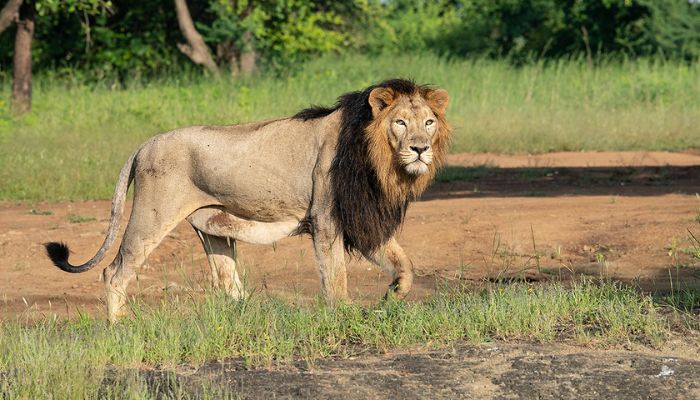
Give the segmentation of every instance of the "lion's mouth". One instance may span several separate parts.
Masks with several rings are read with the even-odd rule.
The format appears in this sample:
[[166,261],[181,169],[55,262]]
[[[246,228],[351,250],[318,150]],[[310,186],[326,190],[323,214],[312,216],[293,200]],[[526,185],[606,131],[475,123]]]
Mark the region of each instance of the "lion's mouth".
[[433,160],[432,151],[423,152],[419,153],[415,151],[411,150],[409,151],[402,151],[400,154],[401,163],[407,173],[417,176],[428,172],[429,166]]
[[420,175],[426,173],[428,170],[428,164],[420,159],[421,158],[416,158],[415,160],[409,163],[406,163],[404,167],[406,171],[410,174],[415,175]]

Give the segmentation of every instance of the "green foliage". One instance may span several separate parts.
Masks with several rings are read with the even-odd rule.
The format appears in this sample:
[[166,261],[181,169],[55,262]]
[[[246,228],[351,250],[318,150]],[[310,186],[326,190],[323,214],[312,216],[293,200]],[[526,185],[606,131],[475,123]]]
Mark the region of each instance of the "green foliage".
[[54,14],[61,12],[74,13],[78,13],[87,16],[105,14],[112,6],[112,2],[108,0],[38,0],[35,4],[36,10],[38,15],[43,16]]
[[141,2],[137,0],[124,0],[108,15],[101,15],[93,20],[89,45],[82,54],[77,56],[84,69],[89,71],[89,80],[117,79],[123,81],[127,76],[131,78],[142,76],[149,77],[159,74],[179,72],[179,63],[183,61],[175,45],[181,40],[175,19],[175,14],[170,2]]
[[[454,21],[451,10],[456,9],[457,18],[433,45],[441,54],[463,56],[478,54],[487,54],[494,57],[507,56],[517,62],[544,57],[557,57],[586,54],[590,57],[603,54],[652,55],[659,53],[676,58],[696,58],[700,47],[700,4],[681,0],[596,0],[588,1],[528,0],[457,0],[457,6],[446,5],[440,15],[443,20]],[[434,18],[433,13],[422,13],[420,20]]]
[[[148,76],[180,69],[176,44],[180,37],[174,9],[170,2],[130,0],[116,2],[100,0],[47,0],[36,2],[38,12],[33,49],[33,63],[35,71],[51,72],[57,78],[93,82],[109,79],[118,81],[128,77]],[[6,33],[0,36],[0,64],[10,66],[13,50],[13,35]],[[8,74],[11,70],[1,70],[0,74]]]
[[227,0],[211,0],[208,11],[214,15],[214,21],[209,24],[203,22],[197,21],[196,25],[206,41],[213,45],[230,41],[234,43],[239,49],[243,49],[244,45],[242,38],[244,31],[252,31],[256,37],[262,35],[263,23],[266,17],[264,11],[260,8],[255,8],[247,9],[249,1],[236,2],[236,6]]
[[388,2],[368,2],[365,11],[368,17],[359,40],[358,46],[372,53],[399,53],[436,50],[435,45],[444,35],[448,34],[458,26],[460,22],[458,8],[453,6],[453,1],[447,0],[397,0]]
[[697,60],[700,56],[700,1],[668,1],[640,0],[649,10],[649,17],[644,22],[642,28],[643,34],[641,40],[636,43],[631,43],[631,48],[639,48],[641,52],[648,54],[659,52],[673,58],[681,58]]
[[69,222],[79,224],[77,223],[82,223],[94,221],[97,219],[93,216],[89,216],[77,214],[68,214],[67,218]]
[[[187,0],[194,21],[221,65],[229,63],[232,55],[240,55],[243,51],[255,50],[264,64],[282,72],[313,57],[329,53],[363,52],[369,54],[400,54],[408,52],[430,52],[452,58],[506,57],[515,64],[546,58],[569,58],[584,55],[590,62],[615,55],[638,57],[659,56],[669,59],[696,60],[700,55],[700,2],[683,0],[362,0]],[[172,1],[41,0],[37,4],[38,12],[34,58],[35,70],[56,70],[58,76],[75,75],[81,80],[94,82],[109,79],[120,82],[133,76],[154,77],[175,73],[191,66],[191,62],[177,50],[176,44],[182,41]],[[14,35],[6,33],[0,37],[0,64],[10,66]]]
[[322,11],[314,8],[312,1],[304,0],[287,0],[282,7],[278,5],[270,15],[270,24],[260,37],[264,44],[264,49],[279,58],[291,57],[296,60],[305,55],[331,52],[340,50],[347,36],[339,30],[346,23],[339,15],[332,11]]
[[[221,44],[231,44],[237,53],[254,50],[265,55],[268,63],[289,65],[305,59],[310,55],[340,50],[342,45],[347,39],[347,34],[343,32],[347,22],[334,9],[326,9],[321,3],[310,0],[277,0],[232,2],[228,0],[211,0],[208,11],[213,15],[214,19],[212,23],[198,22],[197,26],[207,42],[214,47]],[[247,32],[252,33],[252,39],[248,43],[243,35]]]

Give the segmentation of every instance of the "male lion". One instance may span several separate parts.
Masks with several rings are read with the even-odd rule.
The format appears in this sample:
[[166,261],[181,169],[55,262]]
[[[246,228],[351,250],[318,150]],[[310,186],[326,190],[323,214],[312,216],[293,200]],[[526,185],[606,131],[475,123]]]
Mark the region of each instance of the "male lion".
[[312,236],[322,293],[329,305],[347,297],[345,261],[345,252],[361,254],[390,271],[394,278],[389,290],[403,298],[411,288],[414,267],[393,236],[404,219],[409,200],[422,193],[443,161],[448,147],[450,128],[445,118],[448,95],[445,90],[396,78],[340,97],[332,108],[316,107],[304,110],[290,118],[231,126],[201,126],[179,129],[156,136],[143,144],[131,155],[120,173],[113,196],[110,225],[104,242],[95,256],[84,264],[75,267],[68,262],[69,249],[62,243],[46,243],[48,256],[58,268],[73,273],[87,271],[100,262],[116,237],[129,184],[134,181],[133,208],[117,256],[103,272],[109,320],[115,321],[126,301],[126,287],[149,254],[182,219],[186,219],[198,233],[208,256],[214,283],[239,298],[244,296],[230,247],[238,240],[266,245],[287,236],[307,233]]

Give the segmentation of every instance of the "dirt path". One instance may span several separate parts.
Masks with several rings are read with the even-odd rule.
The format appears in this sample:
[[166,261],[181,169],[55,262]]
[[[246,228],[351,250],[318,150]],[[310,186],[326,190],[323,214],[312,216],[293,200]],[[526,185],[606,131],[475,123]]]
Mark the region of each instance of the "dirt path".
[[[319,361],[312,366],[300,362],[293,366],[265,369],[247,370],[241,362],[225,362],[205,365],[195,370],[167,371],[132,371],[132,376],[137,375],[154,391],[166,395],[184,391],[196,395],[203,386],[228,396],[247,399],[287,399],[296,398],[364,400],[373,399],[657,399],[679,400],[700,398],[700,360],[696,357],[621,351],[604,351],[558,345],[492,343],[474,346],[460,346],[445,351],[425,352],[405,352],[345,359]],[[105,386],[114,384],[113,380],[104,381]]]
[[[690,241],[688,229],[700,237],[700,155],[689,153],[557,153],[547,157],[452,154],[444,180],[467,178],[434,184],[422,200],[411,205],[399,240],[416,265],[417,280],[410,298],[420,298],[430,292],[438,279],[478,279],[508,277],[537,280],[581,274],[610,276],[652,290],[666,290],[671,283],[700,286],[700,266],[691,255],[699,249]],[[74,264],[92,256],[102,242],[109,218],[109,201],[69,203],[0,204],[0,317],[10,317],[19,313],[36,312],[74,315],[77,306],[92,312],[99,308],[102,296],[101,267],[83,274],[69,275],[53,267],[43,253],[42,242],[64,240],[72,247]],[[280,241],[274,246],[240,245],[238,253],[250,287],[287,297],[311,298],[319,292],[310,239],[294,237]],[[164,288],[190,287],[201,281],[206,260],[193,230],[183,223],[170,234],[141,271],[131,291],[147,298],[158,298]],[[365,262],[353,260],[349,267],[350,296],[358,301],[373,302],[383,294],[390,280]],[[114,247],[107,256],[106,262],[116,253]]]

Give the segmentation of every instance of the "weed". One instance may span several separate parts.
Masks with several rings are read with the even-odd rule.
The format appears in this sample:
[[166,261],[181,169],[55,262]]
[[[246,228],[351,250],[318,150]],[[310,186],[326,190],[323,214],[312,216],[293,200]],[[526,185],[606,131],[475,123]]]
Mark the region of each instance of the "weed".
[[696,310],[700,309],[700,292],[686,288],[673,291],[670,293],[657,296],[656,301],[659,304],[670,306],[679,311],[688,313],[692,313]]
[[596,263],[602,264],[606,262],[606,259],[605,254],[599,251],[596,251],[594,255]]
[[53,215],[53,212],[49,210],[43,210],[35,209],[31,209],[28,213],[32,215]]
[[68,214],[67,218],[70,223],[82,223],[94,221],[97,219],[93,216],[89,216],[77,214]]
[[688,230],[689,235],[691,242],[691,247],[688,249],[686,254],[690,255],[693,259],[698,260],[700,260],[700,241],[696,235],[689,229]]
[[468,225],[472,220],[474,216],[474,211],[472,210],[473,211],[469,211],[467,215],[464,215],[460,217],[461,223],[464,225]]
[[[675,265],[681,264],[681,256],[688,256],[692,260],[700,260],[700,240],[696,234],[692,230],[688,229],[688,235],[687,239],[682,240],[677,237],[673,237],[670,244],[666,247],[668,254],[673,260]],[[684,245],[685,242],[689,245]]]
[[524,196],[529,197],[541,197],[545,196],[546,193],[542,191],[531,190],[524,193]]
[[562,246],[560,245],[556,245],[558,246],[554,247],[550,254],[550,258],[557,261],[561,262],[562,260]]

